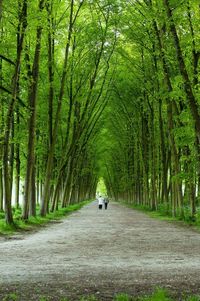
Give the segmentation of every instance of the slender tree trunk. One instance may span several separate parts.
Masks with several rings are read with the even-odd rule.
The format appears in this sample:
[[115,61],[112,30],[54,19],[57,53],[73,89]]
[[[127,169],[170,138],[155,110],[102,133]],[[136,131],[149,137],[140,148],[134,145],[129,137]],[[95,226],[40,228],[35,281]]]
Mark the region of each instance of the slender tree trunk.
[[[154,118],[154,110],[153,105],[150,104],[148,99],[150,113],[150,129],[151,153],[151,208],[152,210],[156,210],[157,206],[157,202],[156,187],[156,172],[155,167],[156,169],[155,154],[155,147],[156,143],[155,139]],[[146,97],[148,98],[148,96]]]
[[31,182],[31,194],[30,199],[29,214],[30,216],[34,216],[35,218],[36,214],[36,183],[35,176],[36,172],[35,163],[32,169]]
[[193,84],[194,88],[198,83],[199,81],[198,78],[198,65],[200,57],[200,51],[197,51],[197,48],[195,38],[195,34],[192,21],[192,14],[190,6],[190,2],[191,1],[187,0],[187,10],[189,23],[190,29],[192,40],[192,49],[193,67]]
[[46,216],[49,199],[50,189],[50,183],[53,165],[53,159],[56,142],[58,126],[62,104],[62,102],[66,80],[67,70],[69,51],[74,21],[73,18],[74,4],[74,0],[71,0],[70,18],[69,23],[68,37],[66,46],[65,51],[65,56],[63,70],[60,89],[58,103],[55,119],[53,130],[52,139],[52,143],[50,147],[48,157],[46,171],[45,179],[44,188],[42,199],[41,209],[40,212],[41,216]]
[[[19,204],[20,186],[20,168],[21,164],[20,159],[20,145],[18,141],[17,141],[15,145],[15,207],[18,208],[19,208]],[[17,102],[16,107],[16,116],[15,120],[16,126],[16,132],[18,133],[20,130],[20,120],[19,109],[19,105]],[[18,85],[17,90],[18,90],[17,94],[19,94],[19,81],[17,85]],[[19,33],[18,35],[18,41],[19,39]]]
[[63,196],[62,203],[62,209],[64,206],[65,208],[67,204],[69,204],[71,190],[73,175],[74,170],[73,172],[74,167],[73,164],[74,164],[73,159],[71,159],[72,157],[70,156],[68,163],[67,170],[66,179],[65,183]]
[[4,184],[5,194],[4,192],[5,198],[5,217],[6,223],[11,224],[13,224],[13,220],[11,204],[11,193],[10,195],[11,179],[9,161],[9,155],[10,135],[11,131],[13,114],[17,96],[18,81],[19,79],[20,65],[21,57],[23,48],[24,36],[27,25],[26,16],[27,18],[27,0],[24,0],[22,5],[21,18],[21,23],[20,29],[21,27],[21,33],[19,42],[17,46],[17,57],[16,61],[12,87],[12,98],[8,108],[5,126],[4,144],[3,161],[3,174]]
[[[32,71],[32,77],[29,96],[30,112],[29,127],[28,148],[27,163],[26,170],[25,185],[25,189],[23,207],[23,211],[22,216],[24,220],[28,219],[29,213],[29,205],[31,202],[31,188],[35,190],[35,186],[31,185],[32,176],[35,162],[35,137],[36,117],[37,95],[37,90],[39,73],[40,59],[41,42],[42,32],[42,26],[37,26],[36,41],[34,59]],[[39,0],[39,11],[41,12],[44,7],[44,0]],[[33,196],[33,191],[32,194]]]
[[[171,173],[172,171],[172,176],[177,175],[178,175],[180,171],[180,167],[177,149],[175,143],[175,141],[173,131],[174,127],[173,114],[173,109],[174,107],[176,111],[176,105],[174,101],[167,98],[167,112],[168,120],[169,136],[170,144],[172,152],[172,168]],[[169,73],[166,60],[164,51],[161,39],[156,22],[154,20],[154,26],[155,32],[157,39],[160,52],[165,79],[167,85],[168,91],[168,92],[172,92],[173,90]],[[173,183],[172,188],[175,194],[173,197],[177,196],[178,198],[178,203],[180,204],[181,214],[182,216],[183,214],[183,209],[182,205],[183,201],[182,190],[181,180],[180,183]],[[175,207],[174,205],[173,209],[174,215],[175,213]]]
[[48,23],[48,66],[49,86],[49,94],[48,99],[49,97],[48,115],[49,133],[49,148],[50,148],[52,144],[53,126],[53,109],[54,89],[54,84],[53,86],[54,80],[54,33],[53,26],[54,26],[53,22],[52,11],[53,8],[52,3],[47,2]]
[[[3,211],[3,194],[4,196],[3,189],[3,170],[1,164],[0,165],[0,211]],[[0,92],[0,133],[3,133],[4,129],[4,117],[3,102],[1,94],[1,90]],[[3,138],[1,134],[0,136],[0,162],[2,162],[3,157]],[[0,84],[2,84],[2,59],[0,59]],[[0,4],[0,17],[1,18],[2,1]],[[0,19],[0,23],[1,23],[1,19]]]
[[15,150],[14,141],[14,130],[15,132],[14,125],[14,116],[13,116],[11,131],[11,137],[12,141],[10,145],[10,155],[9,159],[10,165],[10,192],[11,198],[12,200],[12,195],[13,181],[13,177],[14,161],[14,154]]
[[200,115],[198,109],[198,105],[197,101],[193,92],[192,85],[190,81],[188,73],[186,67],[183,55],[181,48],[179,39],[175,25],[173,17],[172,10],[170,7],[169,0],[163,0],[165,5],[168,18],[169,18],[170,30],[173,38],[176,51],[178,64],[179,65],[179,69],[183,79],[185,92],[187,96],[189,103],[190,110],[194,120],[195,124],[195,128],[196,134],[200,144]]
[[191,216],[193,221],[195,221],[196,207],[195,200],[196,190],[196,186],[194,182],[192,181],[191,180],[190,187],[190,198],[191,212]]
[[2,169],[0,169],[0,211],[3,211],[3,180]]
[[167,183],[168,182],[167,179],[168,173],[167,162],[167,158],[165,144],[164,130],[163,126],[162,111],[162,102],[163,101],[159,100],[159,118],[160,132],[161,150],[161,154],[162,172],[162,186],[163,194],[162,192],[164,204],[166,205],[168,204],[168,200]]
[[18,143],[17,143],[15,151],[16,161],[16,169],[15,173],[16,171],[15,180],[15,207],[18,208],[19,208],[19,203],[20,187],[20,163],[21,165],[20,160],[20,148]]
[[52,199],[52,203],[51,207],[50,212],[54,212],[55,211],[58,198],[60,187],[61,183],[60,182],[61,178],[59,181],[57,181],[54,191]]

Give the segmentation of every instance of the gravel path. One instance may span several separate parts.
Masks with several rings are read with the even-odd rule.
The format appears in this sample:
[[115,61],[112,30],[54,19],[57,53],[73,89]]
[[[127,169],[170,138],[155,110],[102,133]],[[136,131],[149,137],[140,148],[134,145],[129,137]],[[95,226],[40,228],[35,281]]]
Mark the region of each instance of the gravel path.
[[77,300],[82,294],[96,294],[102,300],[110,300],[116,292],[124,292],[136,295],[142,292],[149,292],[156,286],[166,287],[177,292],[191,292],[200,293],[200,234],[191,229],[174,224],[153,219],[142,213],[125,207],[115,203],[109,204],[108,210],[98,211],[96,202],[93,202],[62,221],[48,226],[36,233],[25,235],[18,235],[8,240],[1,238],[0,243],[0,298],[7,292],[19,291],[20,300],[38,300],[39,295],[49,296],[49,300],[58,300],[62,296],[68,297],[72,300]]

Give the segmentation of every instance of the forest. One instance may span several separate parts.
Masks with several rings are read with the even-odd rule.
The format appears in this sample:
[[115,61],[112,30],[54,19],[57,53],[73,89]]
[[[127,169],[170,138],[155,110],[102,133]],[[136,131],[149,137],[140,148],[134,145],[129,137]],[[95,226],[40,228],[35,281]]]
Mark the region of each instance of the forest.
[[7,224],[14,224],[14,208],[22,208],[21,218],[26,221],[32,216],[40,215],[44,217],[48,213],[88,199],[94,199],[99,179],[104,180],[109,197],[116,201],[122,201],[154,210],[159,210],[182,219],[186,217],[193,221],[200,219],[200,57],[200,0],[84,0],[0,0],[0,189],[0,208]]

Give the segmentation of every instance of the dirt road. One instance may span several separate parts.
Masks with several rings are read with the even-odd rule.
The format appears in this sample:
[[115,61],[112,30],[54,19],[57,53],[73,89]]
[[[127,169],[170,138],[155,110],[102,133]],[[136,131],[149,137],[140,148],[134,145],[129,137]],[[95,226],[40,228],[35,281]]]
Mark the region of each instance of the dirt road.
[[114,203],[109,205],[108,210],[98,211],[95,201],[62,221],[51,225],[31,235],[14,237],[8,240],[0,239],[0,300],[6,291],[18,291],[20,295],[20,300],[38,300],[39,295],[49,296],[49,300],[59,300],[60,296],[70,297],[70,300],[77,300],[82,294],[96,294],[102,300],[110,300],[116,292],[124,292],[136,295],[142,292],[148,292],[156,286],[163,286],[176,291],[195,292],[200,293],[200,234],[190,229],[166,222],[153,219],[142,213]]

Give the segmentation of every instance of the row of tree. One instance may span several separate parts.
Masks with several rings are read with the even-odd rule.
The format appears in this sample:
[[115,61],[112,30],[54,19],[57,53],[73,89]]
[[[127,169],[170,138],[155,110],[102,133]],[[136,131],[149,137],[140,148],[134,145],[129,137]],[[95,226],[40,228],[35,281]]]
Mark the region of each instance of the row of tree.
[[200,78],[200,1],[192,0],[177,1],[171,0],[156,1],[152,0],[139,0],[137,1],[128,1],[123,7],[123,16],[120,20],[120,42],[117,48],[118,64],[113,85],[112,100],[107,111],[107,127],[106,136],[112,143],[108,144],[106,150],[108,155],[105,161],[105,181],[110,195],[117,200],[121,199],[131,203],[148,206],[153,209],[163,209],[168,213],[182,217],[188,213],[192,219],[195,219],[197,208],[200,203]]
[[[31,216],[36,216],[37,202],[40,206],[39,212],[43,217],[50,211],[58,209],[58,204],[64,207],[71,203],[94,197],[98,180],[98,169],[95,151],[97,134],[101,125],[101,117],[109,98],[109,91],[114,71],[110,67],[110,61],[115,48],[117,35],[116,24],[116,15],[117,6],[109,1],[59,0],[0,0],[0,9],[0,113],[0,210],[5,210],[6,223],[13,224],[12,204],[17,207],[22,206],[22,218],[26,220]],[[19,201],[21,187],[23,191],[23,204]]]
[[36,216],[36,204],[40,206],[39,211],[42,216],[58,208],[59,204],[64,207],[71,203],[94,197],[99,177],[103,177],[109,193],[114,199],[147,206],[153,209],[164,208],[165,212],[184,217],[189,209],[191,218],[195,218],[200,199],[200,91],[199,80],[200,40],[200,6],[198,0],[177,1],[173,0],[139,0],[133,1],[111,0],[40,0],[36,1],[18,0],[0,0],[0,159],[0,210],[5,210],[6,223],[13,223],[12,204],[19,206],[20,187],[23,187],[22,217],[27,220],[30,215]]

